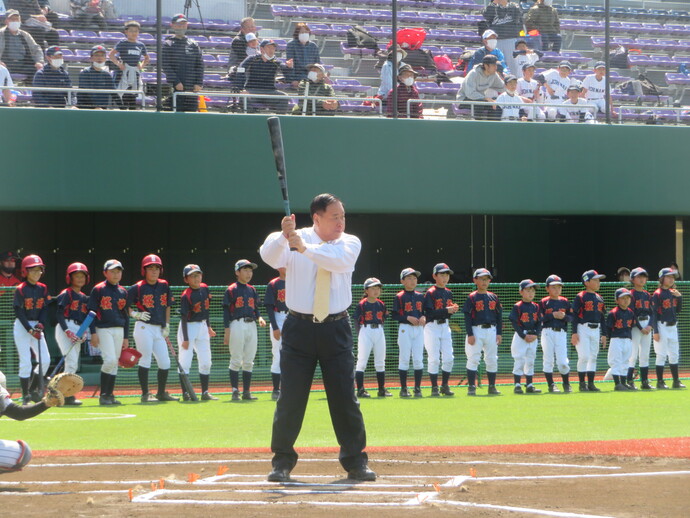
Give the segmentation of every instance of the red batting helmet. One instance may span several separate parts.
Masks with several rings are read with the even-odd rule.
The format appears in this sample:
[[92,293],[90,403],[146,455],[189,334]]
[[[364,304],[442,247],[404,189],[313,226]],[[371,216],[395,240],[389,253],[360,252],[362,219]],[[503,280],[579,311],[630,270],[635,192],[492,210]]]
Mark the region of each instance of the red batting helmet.
[[153,254],[149,254],[142,259],[141,268],[141,273],[142,277],[145,276],[145,268],[150,265],[156,265],[160,266],[162,274],[163,269],[163,265],[161,259],[157,255]]
[[86,277],[86,284],[88,284],[90,279],[88,268],[84,264],[79,262],[76,262],[69,265],[66,271],[66,284],[69,286],[71,283],[71,274],[77,272],[81,272],[85,273]]
[[22,261],[21,266],[21,273],[22,277],[27,277],[27,269],[39,266],[45,269],[45,266],[41,258],[37,255],[27,255]]

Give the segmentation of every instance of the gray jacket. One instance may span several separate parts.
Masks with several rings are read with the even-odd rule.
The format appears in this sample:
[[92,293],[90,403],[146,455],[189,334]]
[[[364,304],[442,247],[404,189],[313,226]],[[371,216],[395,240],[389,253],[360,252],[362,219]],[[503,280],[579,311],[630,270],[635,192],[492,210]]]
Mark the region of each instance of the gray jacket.
[[[44,60],[43,52],[40,46],[38,45],[30,34],[20,29],[18,33],[24,40],[28,47],[29,52],[35,63],[42,63]],[[0,31],[0,60],[2,60],[5,49],[5,34],[8,29],[5,25]]]
[[503,81],[497,73],[488,76],[484,75],[483,64],[478,64],[467,75],[458,92],[457,96],[457,100],[484,101],[486,97],[485,91],[490,88],[496,90],[499,94],[505,91],[505,86]]

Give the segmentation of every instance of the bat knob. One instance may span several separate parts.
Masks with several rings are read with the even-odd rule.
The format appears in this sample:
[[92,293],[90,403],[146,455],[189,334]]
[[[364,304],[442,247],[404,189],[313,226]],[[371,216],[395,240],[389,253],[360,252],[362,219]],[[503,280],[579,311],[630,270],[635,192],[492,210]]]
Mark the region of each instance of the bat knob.
[[291,246],[290,251],[298,251],[298,249],[293,247],[292,248]]

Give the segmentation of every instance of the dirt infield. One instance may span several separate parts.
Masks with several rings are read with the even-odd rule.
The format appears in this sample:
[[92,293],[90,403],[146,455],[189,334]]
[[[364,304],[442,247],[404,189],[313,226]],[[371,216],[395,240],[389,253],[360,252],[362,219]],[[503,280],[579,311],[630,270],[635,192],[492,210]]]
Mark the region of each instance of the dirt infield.
[[411,517],[468,513],[475,517],[524,516],[600,517],[685,516],[687,489],[690,485],[690,462],[687,458],[594,456],[533,453],[478,453],[455,451],[384,451],[373,448],[370,466],[380,474],[377,482],[357,484],[347,481],[333,453],[305,453],[293,473],[294,483],[283,485],[266,483],[265,477],[270,468],[270,456],[266,453],[202,454],[177,454],[133,456],[54,456],[39,458],[21,472],[2,476],[0,480],[4,516],[58,516],[63,515],[128,517],[161,516],[281,516],[298,514],[302,517],[350,517],[355,513],[375,511],[378,518]]

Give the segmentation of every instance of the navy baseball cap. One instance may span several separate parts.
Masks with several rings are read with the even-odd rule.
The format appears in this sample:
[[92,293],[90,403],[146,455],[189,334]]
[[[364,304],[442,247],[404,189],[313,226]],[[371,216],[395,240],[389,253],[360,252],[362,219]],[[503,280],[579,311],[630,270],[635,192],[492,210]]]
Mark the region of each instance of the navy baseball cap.
[[175,24],[174,23],[188,22],[188,20],[184,14],[176,14],[176,15],[172,17],[171,22],[171,23]]
[[486,276],[487,276],[491,279],[493,279],[493,277],[489,270],[485,268],[479,268],[474,271],[473,278],[475,279],[479,277]]
[[679,274],[678,273],[675,269],[668,267],[660,269],[659,274],[658,273],[659,279],[660,279],[665,276],[670,275],[676,278],[677,278]]
[[19,260],[19,256],[13,251],[7,251],[0,254],[0,261]]
[[183,272],[183,277],[186,277],[185,278],[193,273],[203,273],[199,266],[195,264],[189,264],[184,267]]
[[124,270],[124,269],[121,262],[117,260],[113,259],[109,259],[111,260],[106,261],[104,265],[103,270],[104,272],[107,271],[119,268],[119,269]]
[[643,275],[648,277],[648,273],[644,268],[640,267],[636,267],[630,272],[631,278],[631,279],[641,275]]
[[524,290],[524,289],[532,287],[538,287],[537,283],[530,279],[526,279],[524,280],[523,280],[519,283],[519,287],[520,291]]
[[46,49],[45,54],[47,57],[51,57],[58,54],[62,55],[63,54],[62,49],[58,46],[51,46]]
[[617,300],[622,297],[626,296],[631,297],[632,295],[631,293],[628,289],[624,288],[620,288],[616,290],[615,295],[615,299]]
[[594,279],[605,279],[606,275],[600,274],[595,270],[588,270],[582,274],[582,278],[583,282],[588,282]]
[[581,90],[580,86],[576,84],[571,84],[567,89],[567,91],[576,91],[580,92]]
[[606,68],[606,65],[604,61],[597,61],[594,65],[594,67],[593,67],[595,70],[599,68]]
[[250,268],[255,269],[257,268],[257,264],[249,261],[245,259],[239,259],[235,264],[235,271],[239,271],[241,269],[245,267],[252,267]]
[[551,285],[563,285],[563,281],[562,280],[558,275],[553,274],[548,277],[547,278],[545,283],[547,287]]
[[569,68],[571,70],[573,69],[572,65],[568,60],[564,60],[560,62],[558,67],[560,68],[563,67]]
[[402,280],[406,277],[410,275],[415,275],[418,279],[422,273],[409,267],[402,270],[400,275],[400,279]]
[[106,47],[105,47],[102,45],[96,45],[91,48],[90,54],[92,57],[95,53],[100,52],[106,53],[107,51]]
[[262,48],[269,45],[273,45],[277,47],[277,45],[275,41],[271,39],[265,39],[261,41],[260,46]]
[[372,277],[365,280],[364,285],[363,285],[365,290],[372,287],[378,286],[383,287],[383,285],[379,279],[375,278]]
[[452,275],[454,273],[447,264],[443,263],[439,263],[434,266],[433,270],[433,274],[444,273],[448,273]]

